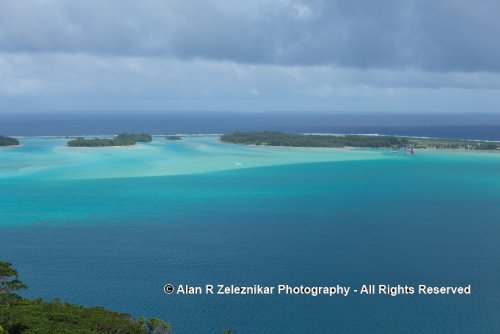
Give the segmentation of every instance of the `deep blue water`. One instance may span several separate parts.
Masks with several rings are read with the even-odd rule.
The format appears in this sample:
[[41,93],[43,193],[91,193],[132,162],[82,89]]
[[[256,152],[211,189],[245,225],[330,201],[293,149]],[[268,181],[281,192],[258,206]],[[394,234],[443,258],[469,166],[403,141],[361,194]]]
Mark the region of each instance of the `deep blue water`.
[[191,134],[204,133],[225,133],[235,131],[277,130],[290,132],[345,133],[372,133],[397,135],[494,140],[500,140],[500,113],[465,113],[455,114],[449,113],[403,114],[359,113],[316,113],[312,112],[296,113],[277,112],[251,113],[194,112],[154,114],[141,112],[124,114],[106,112],[101,114],[75,113],[20,113],[0,114],[0,134],[21,136],[44,135],[115,134],[125,131],[132,132],[142,131],[154,134],[177,133]]
[[[500,329],[500,176],[500,159],[495,155],[439,154],[423,153],[414,157],[382,160],[302,164],[237,170],[193,175],[116,179],[56,181],[6,179],[0,181],[0,218],[38,223],[20,227],[0,228],[0,258],[14,263],[29,286],[26,296],[61,299],[86,305],[100,305],[136,315],[157,316],[171,322],[176,333],[222,333],[221,325],[243,333],[498,333]],[[265,296],[167,296],[162,291],[163,283],[194,284],[206,283],[249,284],[386,284],[473,285],[472,296],[351,296],[347,297]]]
[[[500,161],[497,154],[421,153],[409,158],[300,164],[246,169],[193,175],[87,180],[48,180],[33,178],[0,178],[0,227],[0,259],[13,262],[30,288],[24,295],[32,297],[56,298],[85,305],[100,305],[139,316],[158,316],[172,323],[175,333],[220,333],[223,325],[243,333],[500,333]],[[283,113],[178,113],[147,115],[36,114],[0,115],[0,133],[19,136],[84,134],[110,134],[125,131],[160,133],[218,133],[242,130],[277,130],[295,132],[352,133],[372,133],[457,138],[500,140],[500,114],[441,114],[427,115]],[[281,283],[315,285],[345,284],[353,287],[363,284],[398,284],[473,285],[472,296],[351,296],[347,297],[265,296],[167,296],[161,290],[165,283],[201,285],[208,283],[277,285]],[[0,154],[0,167],[10,165],[5,156]],[[29,166],[30,160],[19,155],[19,160]]]

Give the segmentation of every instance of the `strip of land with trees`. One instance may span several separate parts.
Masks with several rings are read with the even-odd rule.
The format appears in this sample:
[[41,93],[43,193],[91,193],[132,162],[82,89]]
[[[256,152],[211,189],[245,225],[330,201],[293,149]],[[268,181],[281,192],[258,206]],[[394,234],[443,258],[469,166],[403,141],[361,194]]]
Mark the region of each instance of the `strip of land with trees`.
[[4,135],[0,135],[0,146],[12,146],[19,145],[19,140],[15,138],[6,136]]
[[[108,310],[102,307],[86,307],[64,302],[57,299],[50,301],[45,301],[41,299],[26,299],[17,294],[28,287],[20,279],[17,270],[13,268],[11,263],[5,262],[0,262],[0,334],[59,334],[74,333],[97,334],[172,334],[171,325],[160,319],[156,318],[147,319],[143,317],[135,318],[128,314]],[[222,329],[223,334],[230,334],[232,330]]]
[[133,134],[123,133],[118,135],[113,138],[89,138],[79,137],[75,139],[69,140],[67,144],[71,147],[97,147],[120,146],[130,146],[134,145],[139,142],[152,142],[152,135],[143,133],[139,134]]
[[488,141],[441,139],[377,135],[331,135],[309,134],[300,134],[286,133],[274,131],[263,131],[259,132],[236,132],[222,135],[220,138],[222,142],[229,143],[251,145],[285,146],[296,147],[321,147],[340,148],[349,147],[372,148],[396,148],[407,147],[423,149],[455,149],[478,150],[500,150],[500,142]]

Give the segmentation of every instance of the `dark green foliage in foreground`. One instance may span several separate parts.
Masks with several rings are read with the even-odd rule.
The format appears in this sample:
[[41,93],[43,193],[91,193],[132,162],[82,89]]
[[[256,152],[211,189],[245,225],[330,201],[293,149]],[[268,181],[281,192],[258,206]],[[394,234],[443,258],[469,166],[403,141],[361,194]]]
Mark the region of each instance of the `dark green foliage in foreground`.
[[82,137],[68,141],[68,146],[73,147],[95,147],[118,146],[129,146],[134,145],[138,142],[152,142],[152,136],[148,134],[131,134],[123,133],[116,136],[112,139],[102,139],[100,138],[86,139]]
[[11,267],[13,264],[5,262],[0,262],[0,294],[10,295],[17,291],[28,288],[28,287],[19,280],[18,271]]
[[175,136],[171,135],[173,136],[168,136],[167,135],[166,140],[182,140],[182,137],[180,136]]
[[[100,307],[93,307],[89,308],[66,303],[62,303],[58,300],[47,302],[40,299],[30,300],[19,297],[13,293],[26,286],[19,281],[17,271],[8,263],[0,262],[0,280],[2,288],[0,295],[0,334],[71,334],[75,333],[86,334],[171,334],[170,325],[156,318],[148,321],[144,318],[135,319],[127,314],[110,311]],[[15,285],[5,284],[9,282],[15,282]]]
[[0,315],[0,322],[4,329],[9,333],[93,333],[117,333],[144,334],[149,332],[140,323],[132,319],[129,315],[105,310],[99,307],[87,308],[57,301],[47,302],[40,300],[12,299],[8,302],[4,297],[2,302],[6,301],[10,304],[7,306],[2,305],[2,311]]
[[292,134],[277,132],[271,132],[266,131],[262,132],[238,132],[230,134],[221,135],[221,141],[231,143],[261,145],[282,146],[309,147],[381,147],[404,146],[409,144],[409,139],[404,137],[384,136],[356,135],[314,135]]
[[0,146],[6,146],[19,145],[19,141],[15,138],[9,137],[8,136],[0,135]]

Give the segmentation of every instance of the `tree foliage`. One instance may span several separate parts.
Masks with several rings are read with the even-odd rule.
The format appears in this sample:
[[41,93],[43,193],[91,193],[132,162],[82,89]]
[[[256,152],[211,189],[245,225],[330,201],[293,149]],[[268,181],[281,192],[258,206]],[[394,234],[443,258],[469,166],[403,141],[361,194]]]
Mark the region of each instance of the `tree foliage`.
[[479,150],[500,150],[500,142],[465,140],[444,139],[389,136],[367,135],[315,135],[293,134],[279,132],[265,131],[260,132],[238,132],[227,134],[221,136],[221,141],[225,142],[252,145],[286,146],[305,147],[366,147],[370,148],[387,147],[396,147],[411,146],[415,148],[450,149]]
[[171,136],[167,136],[166,139],[167,140],[182,140],[182,137],[181,136],[169,135]]
[[[144,318],[135,319],[128,314],[110,311],[100,307],[85,307],[67,303],[61,303],[58,299],[48,302],[40,299],[30,300],[18,296],[12,293],[26,286],[19,281],[17,271],[11,267],[11,263],[0,262],[0,277],[2,289],[0,296],[0,334],[70,334],[74,333],[87,334],[171,334],[170,325],[159,319],[155,318],[148,320]],[[13,285],[2,283],[19,282]]]
[[454,150],[454,149],[467,150],[494,151],[500,150],[500,142],[471,140],[449,139],[425,138],[411,138],[411,141],[415,148],[445,149],[449,149]]
[[19,143],[18,139],[2,135],[0,135],[0,146],[6,146],[19,145]]
[[68,146],[73,147],[96,147],[119,146],[129,146],[134,145],[138,142],[152,142],[152,136],[148,134],[143,133],[139,134],[133,134],[123,133],[118,135],[111,139],[98,138],[88,139],[81,137],[68,141]]
[[20,290],[28,288],[27,286],[19,280],[18,273],[13,267],[12,269],[12,264],[7,262],[0,262],[0,294],[12,294]]
[[234,143],[256,145],[286,146],[301,147],[379,147],[403,146],[409,144],[409,139],[404,137],[364,135],[315,135],[293,134],[278,132],[265,131],[261,132],[237,132],[230,134],[221,135],[221,141],[225,142]]

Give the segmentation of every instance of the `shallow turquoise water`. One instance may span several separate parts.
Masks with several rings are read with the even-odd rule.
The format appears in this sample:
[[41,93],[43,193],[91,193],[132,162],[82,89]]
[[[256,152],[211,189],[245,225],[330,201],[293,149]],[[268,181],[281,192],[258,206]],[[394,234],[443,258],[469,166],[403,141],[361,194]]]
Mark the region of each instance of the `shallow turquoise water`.
[[65,179],[94,179],[191,174],[225,170],[297,163],[331,161],[378,159],[382,157],[382,152],[339,149],[264,147],[248,147],[237,145],[222,144],[216,136],[190,136],[181,141],[167,141],[162,137],[154,137],[153,143],[141,144],[129,147],[77,148],[66,147],[66,138],[22,138],[22,146],[0,148],[0,178]]
[[[124,148],[71,150],[63,147],[64,139],[25,139],[22,147],[0,149],[0,258],[14,263],[30,287],[26,295],[61,299],[88,305],[101,305],[137,315],[158,316],[171,322],[177,333],[218,333],[222,325],[236,329],[240,333],[430,333],[497,333],[500,329],[500,292],[497,288],[500,273],[500,155],[484,153],[438,152],[419,152],[412,157],[385,150],[336,150],[248,147],[221,144],[211,137],[193,137],[181,142],[166,142],[157,137],[153,143],[134,148]],[[400,284],[473,285],[472,296],[351,296],[347,297],[261,296],[166,296],[161,289],[168,282],[193,285],[206,283],[251,284]]]

